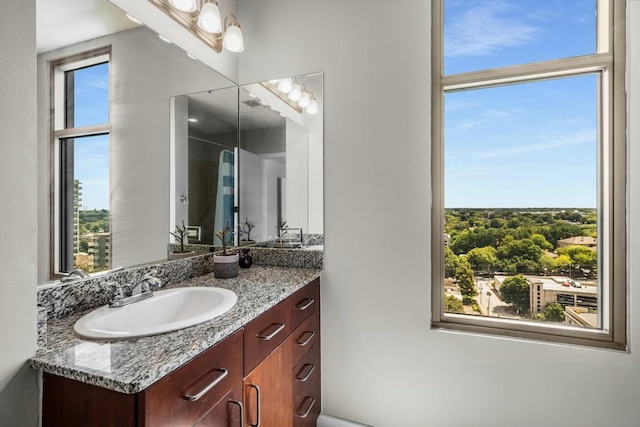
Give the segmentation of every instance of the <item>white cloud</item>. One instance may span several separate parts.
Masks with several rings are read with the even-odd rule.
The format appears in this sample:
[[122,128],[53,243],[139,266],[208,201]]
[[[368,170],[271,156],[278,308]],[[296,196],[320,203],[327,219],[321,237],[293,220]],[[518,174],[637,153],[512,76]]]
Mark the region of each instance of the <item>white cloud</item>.
[[514,17],[509,16],[509,12],[514,11],[514,7],[501,1],[484,1],[459,14],[453,13],[445,17],[445,57],[490,55],[508,47],[520,46],[535,40],[535,35],[539,32],[538,28]]
[[545,136],[538,136],[539,142],[528,144],[515,144],[511,146],[499,149],[491,150],[477,153],[477,157],[482,158],[496,158],[505,156],[552,150],[567,146],[584,144],[589,143],[595,143],[595,130],[587,130],[559,137]]

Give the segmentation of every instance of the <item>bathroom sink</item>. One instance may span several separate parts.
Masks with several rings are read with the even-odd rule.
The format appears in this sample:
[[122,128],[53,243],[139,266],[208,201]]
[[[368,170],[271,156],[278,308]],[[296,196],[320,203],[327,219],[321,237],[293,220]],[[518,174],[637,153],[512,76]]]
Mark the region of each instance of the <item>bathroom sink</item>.
[[74,325],[74,332],[83,337],[93,339],[121,339],[148,336],[176,330],[195,325],[212,319],[229,311],[237,303],[237,295],[232,291],[226,289],[213,287],[185,287],[154,292],[152,297],[122,307],[114,308],[104,306],[93,311],[80,318]]

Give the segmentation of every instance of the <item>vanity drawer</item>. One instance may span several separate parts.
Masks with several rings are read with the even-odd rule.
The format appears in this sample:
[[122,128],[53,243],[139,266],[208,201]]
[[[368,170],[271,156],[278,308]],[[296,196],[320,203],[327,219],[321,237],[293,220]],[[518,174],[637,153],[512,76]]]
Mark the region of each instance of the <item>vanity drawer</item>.
[[244,376],[248,374],[267,356],[272,352],[290,335],[292,330],[291,323],[291,297],[283,301],[259,316],[250,322],[245,326],[244,341]]
[[312,347],[298,364],[294,368],[292,372],[293,390],[293,426],[314,426],[321,409],[321,372],[320,347],[318,343]]
[[313,313],[320,311],[320,279],[316,279],[308,285],[296,292],[289,298],[291,301],[291,311],[292,329],[296,328],[307,318]]
[[292,355],[293,365],[296,365],[301,359],[320,339],[320,314],[316,311],[299,326],[292,334],[293,338],[292,343]]
[[239,330],[179,369],[148,388],[140,394],[139,402],[140,408],[139,425],[166,426],[192,425],[210,411],[231,389],[242,381],[243,374],[242,357],[243,331]]

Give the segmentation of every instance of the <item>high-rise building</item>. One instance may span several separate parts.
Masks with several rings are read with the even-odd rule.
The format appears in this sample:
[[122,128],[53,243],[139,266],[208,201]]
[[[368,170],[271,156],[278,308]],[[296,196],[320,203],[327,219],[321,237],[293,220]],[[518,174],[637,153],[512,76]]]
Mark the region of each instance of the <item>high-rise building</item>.
[[82,183],[78,180],[74,180],[74,200],[73,223],[73,253],[77,255],[80,251],[80,217],[79,213],[82,205]]

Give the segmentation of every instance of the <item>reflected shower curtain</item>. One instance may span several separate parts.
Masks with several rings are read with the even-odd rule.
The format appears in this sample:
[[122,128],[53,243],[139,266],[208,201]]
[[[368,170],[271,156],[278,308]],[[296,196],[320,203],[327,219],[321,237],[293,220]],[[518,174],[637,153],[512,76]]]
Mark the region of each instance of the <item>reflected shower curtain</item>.
[[[235,177],[234,164],[234,152],[227,150],[222,150],[220,154],[218,173],[217,195],[214,222],[214,233],[221,231],[227,224],[232,230],[234,227],[234,181]],[[214,245],[219,246],[222,244],[217,237],[214,237]],[[226,243],[229,245],[233,243],[233,235],[230,235]]]

